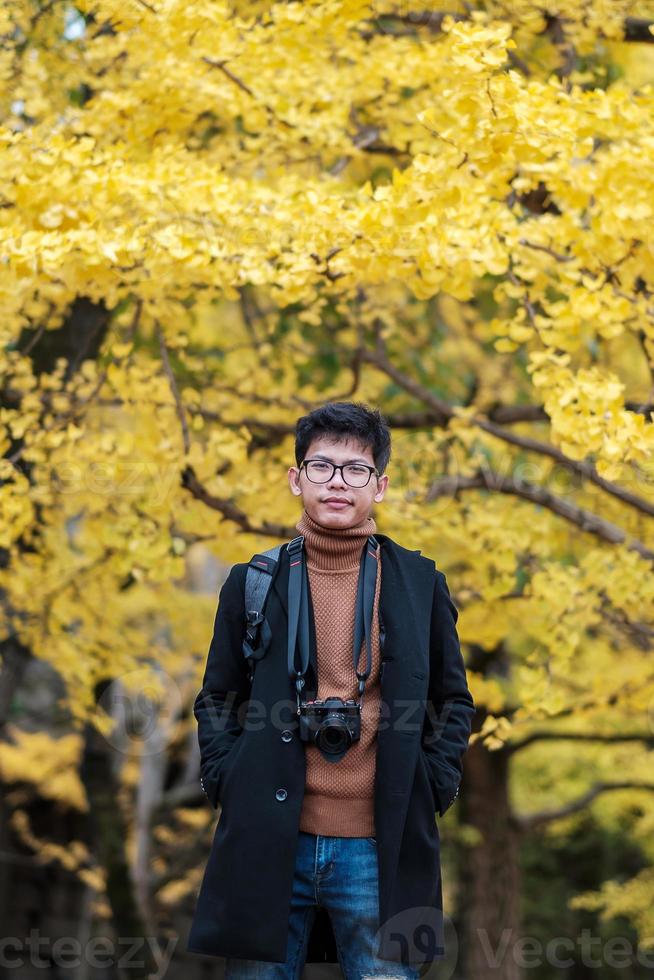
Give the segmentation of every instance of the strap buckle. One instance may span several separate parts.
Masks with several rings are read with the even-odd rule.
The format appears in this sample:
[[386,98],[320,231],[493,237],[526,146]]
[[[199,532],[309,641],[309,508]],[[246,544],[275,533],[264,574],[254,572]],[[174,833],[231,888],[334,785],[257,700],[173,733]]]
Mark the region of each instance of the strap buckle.
[[258,628],[264,620],[264,615],[256,610],[251,610],[246,613],[247,624],[246,633],[248,641],[252,644],[256,638],[258,633]]

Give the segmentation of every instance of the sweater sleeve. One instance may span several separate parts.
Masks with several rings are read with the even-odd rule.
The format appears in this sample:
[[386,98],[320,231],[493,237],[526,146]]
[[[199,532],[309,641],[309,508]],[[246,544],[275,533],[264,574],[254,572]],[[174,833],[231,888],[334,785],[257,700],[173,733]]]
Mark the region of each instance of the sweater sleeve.
[[421,743],[428,766],[431,782],[439,808],[440,817],[452,805],[458,793],[463,770],[462,760],[468,745],[475,708],[472,696],[468,687],[465,668],[456,627],[458,612],[451,598],[444,574],[437,569],[432,607],[430,645],[430,675],[428,693]]

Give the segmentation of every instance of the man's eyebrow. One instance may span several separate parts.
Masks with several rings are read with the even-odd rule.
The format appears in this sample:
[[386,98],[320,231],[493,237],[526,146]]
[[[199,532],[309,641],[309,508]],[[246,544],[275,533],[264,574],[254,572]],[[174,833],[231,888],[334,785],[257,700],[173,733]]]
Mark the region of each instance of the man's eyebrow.
[[[360,462],[366,465],[370,465],[367,460],[362,457],[356,457],[345,461],[343,465],[347,465],[347,463]],[[333,464],[334,462],[331,458],[319,453],[315,453],[312,458],[322,459],[329,462]]]

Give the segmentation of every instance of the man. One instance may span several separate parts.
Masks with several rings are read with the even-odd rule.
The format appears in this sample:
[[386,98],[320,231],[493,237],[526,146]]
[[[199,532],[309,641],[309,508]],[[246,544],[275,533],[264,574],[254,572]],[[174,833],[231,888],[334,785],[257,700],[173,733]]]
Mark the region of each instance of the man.
[[[301,499],[304,509],[296,528],[303,537],[309,592],[309,660],[300,694],[289,668],[289,583],[298,574],[297,555],[282,547],[264,613],[273,637],[264,658],[258,661],[251,684],[243,651],[245,562],[234,565],[222,588],[202,689],[196,700],[203,788],[213,806],[221,811],[187,947],[191,951],[226,957],[226,980],[300,978],[304,962],[339,962],[345,979],[419,977],[419,966],[444,956],[438,815],[442,816],[457,796],[474,711],[455,625],[458,616],[442,572],[430,560],[377,532],[371,506],[383,500],[389,483],[390,433],[381,414],[359,403],[327,403],[296,422],[295,465],[287,470],[291,493]],[[360,729],[344,752],[301,738],[297,705],[331,697],[359,701]],[[373,615],[354,666],[355,628],[359,578],[374,575]]]

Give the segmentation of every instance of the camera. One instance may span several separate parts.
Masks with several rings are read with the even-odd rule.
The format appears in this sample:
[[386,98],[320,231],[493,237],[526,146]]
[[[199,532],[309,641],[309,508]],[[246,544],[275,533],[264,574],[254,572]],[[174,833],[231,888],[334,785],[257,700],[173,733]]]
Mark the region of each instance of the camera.
[[315,744],[328,761],[337,762],[342,758],[352,743],[360,738],[361,704],[355,700],[343,700],[339,697],[330,697],[323,700],[302,701],[299,707],[299,735],[301,740]]

